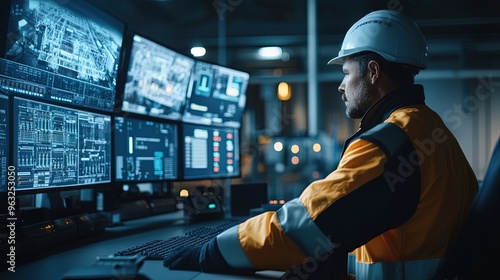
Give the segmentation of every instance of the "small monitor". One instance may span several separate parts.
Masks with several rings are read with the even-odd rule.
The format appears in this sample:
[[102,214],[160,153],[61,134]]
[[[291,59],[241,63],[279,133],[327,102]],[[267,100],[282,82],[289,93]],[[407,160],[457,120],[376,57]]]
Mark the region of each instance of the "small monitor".
[[243,114],[246,104],[246,94],[249,77],[248,73],[222,66],[199,61],[197,61],[195,67],[187,97],[187,101],[184,114],[182,120],[185,122],[201,124],[240,128]]
[[205,179],[224,178],[239,177],[241,174],[240,155],[239,130],[235,128],[223,127],[215,127],[191,124],[183,124],[182,133],[183,144],[184,146],[183,179],[188,180]]
[[166,123],[154,120],[139,119],[116,116],[115,119],[114,140],[115,154],[115,177],[116,181],[138,182],[146,182],[164,180],[173,180],[178,179],[178,161],[177,124]]
[[7,95],[0,94],[0,169],[0,192],[3,192],[7,190],[7,181],[8,173],[15,174],[15,166],[10,166],[9,157],[9,150],[10,134],[9,129],[10,125],[9,114],[10,116],[9,107],[9,99]]
[[17,191],[77,186],[106,183],[111,182],[111,116],[57,106],[32,100],[15,97],[13,113],[13,162],[16,167],[18,181],[16,187]]
[[125,24],[83,0],[60,1],[45,0],[11,0],[10,12],[6,37],[6,46],[0,47],[6,51],[0,59],[0,88],[12,94],[63,104],[70,104],[74,106],[110,112],[114,110],[115,91],[120,61]]
[[156,42],[136,34],[133,37],[132,45],[124,91],[122,105],[122,110],[139,114],[174,120],[180,120],[184,109],[186,96],[193,67],[195,62],[193,58],[188,57],[170,49]]

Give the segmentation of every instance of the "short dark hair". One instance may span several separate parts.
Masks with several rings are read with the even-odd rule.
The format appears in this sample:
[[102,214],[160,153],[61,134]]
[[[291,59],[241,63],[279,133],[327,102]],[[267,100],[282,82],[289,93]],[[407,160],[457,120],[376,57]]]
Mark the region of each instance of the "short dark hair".
[[369,51],[365,51],[350,56],[349,58],[357,63],[362,74],[365,76],[368,70],[367,66],[369,62],[373,60],[378,62],[381,70],[385,72],[391,81],[395,84],[401,87],[409,86],[414,84],[414,77],[420,70],[416,67],[411,65],[391,62],[387,60],[380,55],[374,52]]

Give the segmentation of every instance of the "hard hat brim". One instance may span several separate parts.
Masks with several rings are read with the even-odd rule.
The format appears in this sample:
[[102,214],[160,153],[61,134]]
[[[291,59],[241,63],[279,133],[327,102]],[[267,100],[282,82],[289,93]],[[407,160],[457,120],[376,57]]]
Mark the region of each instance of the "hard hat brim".
[[344,57],[338,56],[339,57],[332,58],[332,59],[328,61],[327,65],[342,65],[344,61]]

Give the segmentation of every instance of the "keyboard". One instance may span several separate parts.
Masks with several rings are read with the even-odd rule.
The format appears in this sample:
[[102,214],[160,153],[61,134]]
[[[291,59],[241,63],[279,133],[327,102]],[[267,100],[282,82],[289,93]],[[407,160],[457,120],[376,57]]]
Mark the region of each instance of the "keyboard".
[[119,251],[114,254],[116,256],[132,256],[136,255],[145,256],[147,260],[162,260],[166,257],[176,252],[180,249],[190,246],[204,244],[224,231],[244,221],[240,219],[233,219],[221,221],[221,223],[213,226],[205,226],[186,232],[184,235],[171,237],[164,240],[152,240],[142,244]]

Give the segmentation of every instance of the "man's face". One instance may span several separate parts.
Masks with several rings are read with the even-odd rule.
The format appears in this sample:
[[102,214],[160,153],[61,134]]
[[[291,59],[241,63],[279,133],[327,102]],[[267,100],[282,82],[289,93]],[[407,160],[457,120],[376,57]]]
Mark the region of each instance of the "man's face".
[[344,73],[344,77],[338,89],[341,94],[342,92],[342,99],[345,103],[346,107],[346,114],[349,118],[358,119],[363,117],[363,116],[373,103],[376,102],[375,94],[371,91],[372,87],[369,78],[369,72],[363,76],[359,67],[358,63],[348,58],[343,62],[342,72]]

